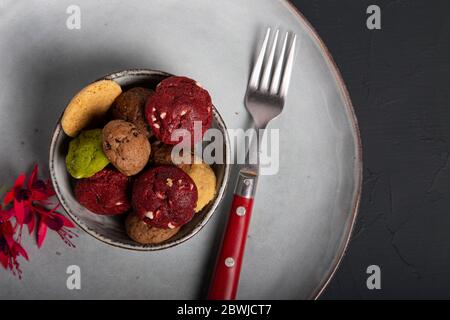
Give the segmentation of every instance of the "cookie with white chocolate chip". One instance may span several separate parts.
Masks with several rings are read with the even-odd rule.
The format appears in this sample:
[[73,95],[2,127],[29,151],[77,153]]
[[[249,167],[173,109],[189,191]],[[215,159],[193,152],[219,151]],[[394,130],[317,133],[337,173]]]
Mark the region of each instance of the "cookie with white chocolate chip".
[[197,202],[198,196],[197,188],[191,177],[178,167],[170,166],[159,166],[149,169],[140,175],[133,184],[132,199],[132,204],[134,211],[140,218],[153,227],[174,229],[187,223],[192,219]]
[[[210,95],[207,91],[199,86],[196,81],[186,77],[175,76],[171,76],[160,82],[156,88],[155,92],[147,101],[145,109],[145,113],[146,119],[151,128],[152,133],[156,136],[156,138],[166,144],[174,145],[185,139],[190,139],[194,145],[201,140],[205,132],[211,127],[213,107]],[[200,124],[201,134],[195,134],[194,128]],[[177,129],[181,135],[175,134]]]
[[156,165],[176,165],[188,174],[193,179],[198,191],[198,199],[196,209],[195,207],[195,212],[200,212],[208,203],[214,199],[216,192],[216,186],[217,180],[214,172],[211,167],[196,156],[190,154],[190,157],[186,157],[186,163],[183,162],[179,164],[173,163],[171,156],[173,146],[164,144],[157,142],[152,145],[152,162]]

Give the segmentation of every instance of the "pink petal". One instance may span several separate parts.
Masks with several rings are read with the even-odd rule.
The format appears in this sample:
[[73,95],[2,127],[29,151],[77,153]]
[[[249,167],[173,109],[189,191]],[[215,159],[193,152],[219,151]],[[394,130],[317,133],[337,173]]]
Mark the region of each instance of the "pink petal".
[[36,220],[33,213],[31,213],[30,212],[31,216],[29,223],[27,225],[30,236],[33,232],[35,227],[36,221]]
[[12,210],[2,210],[4,211],[0,211],[0,221],[6,221],[10,219],[13,215],[13,214]]
[[22,173],[22,174],[19,175],[14,184],[14,189],[18,188],[22,188],[26,178],[26,175]]
[[71,228],[75,228],[75,226],[71,220],[70,220],[62,214],[55,211],[60,207],[60,204],[57,204],[51,211],[50,213],[59,218],[63,221],[63,225],[66,227]]
[[23,247],[18,243],[15,243],[14,249],[15,249],[18,254],[22,256],[27,260],[29,260],[28,254],[27,253]]
[[31,189],[33,185],[34,182],[36,181],[38,172],[38,166],[37,163],[34,167],[29,180],[28,183],[28,188]]
[[3,200],[4,205],[8,205],[10,203],[14,200],[15,192],[14,194],[14,189],[13,189],[9,191],[5,194],[5,196]]
[[43,220],[47,227],[51,229],[51,230],[58,231],[64,226],[64,222],[60,217],[60,216],[54,214],[46,217]]
[[42,216],[46,216],[48,214],[48,210],[43,207],[40,205],[33,205],[33,209],[34,209],[36,213]]
[[75,228],[75,226],[73,222],[66,217],[61,214],[58,213],[59,217],[60,216],[64,222],[64,226],[68,228]]
[[14,246],[15,241],[14,240],[12,236],[8,234],[4,234],[3,237],[4,237],[9,248],[13,248]]
[[41,200],[39,201],[39,205],[43,207],[49,206],[54,204],[54,203],[46,199],[47,200]]
[[5,255],[1,250],[0,253],[0,262],[6,270],[7,268],[8,270],[8,265],[9,257]]
[[53,217],[57,218],[63,222],[63,226],[69,228],[74,228],[76,227],[74,223],[69,219],[62,214],[58,212],[54,211],[57,210],[59,208],[60,204],[59,204],[51,210],[51,215],[52,213]]
[[56,193],[53,187],[53,185],[50,180],[48,180],[46,181],[47,193],[49,197],[56,195]]
[[49,195],[46,193],[35,189],[31,191],[31,197],[33,201],[41,201],[45,200],[49,198]]
[[50,214],[58,213],[56,211],[60,206],[59,202],[58,204],[49,211],[49,215]]
[[3,235],[7,235],[10,236],[14,233],[14,229],[10,221],[8,221],[5,223],[0,224],[0,231],[2,231]]
[[38,248],[42,248],[41,247],[45,239],[47,231],[47,225],[41,220],[38,230],[37,235],[37,242]]
[[17,220],[17,222],[21,225],[23,224],[25,216],[24,201],[19,201],[15,200],[14,202],[14,206],[15,216]]

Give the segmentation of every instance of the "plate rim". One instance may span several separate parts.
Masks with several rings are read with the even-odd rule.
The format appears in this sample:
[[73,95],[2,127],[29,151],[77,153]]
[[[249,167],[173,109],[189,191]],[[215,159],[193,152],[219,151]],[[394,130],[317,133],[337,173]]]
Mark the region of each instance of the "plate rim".
[[339,68],[326,45],[312,25],[296,6],[290,0],[278,0],[283,5],[306,27],[307,31],[312,37],[318,45],[323,56],[335,78],[341,93],[346,108],[349,115],[349,119],[351,123],[355,137],[356,146],[355,151],[355,195],[352,202],[351,221],[347,234],[344,237],[344,243],[331,267],[322,281],[313,291],[309,299],[317,300],[323,293],[326,288],[334,277],[347,251],[348,247],[354,228],[360,204],[362,190],[363,176],[363,149],[358,122],[350,96],[349,92],[346,86]]

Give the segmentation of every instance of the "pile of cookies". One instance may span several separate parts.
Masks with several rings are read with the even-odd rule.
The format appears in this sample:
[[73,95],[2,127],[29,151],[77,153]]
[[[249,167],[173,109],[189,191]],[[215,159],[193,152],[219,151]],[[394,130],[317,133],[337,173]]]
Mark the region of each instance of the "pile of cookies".
[[[171,156],[173,146],[187,138],[191,139],[190,143],[197,144],[212,124],[212,103],[209,93],[193,80],[185,77],[173,76],[162,80],[155,89],[139,87],[130,88],[123,92],[121,86],[112,80],[103,80],[92,83],[80,91],[69,103],[61,120],[61,125],[65,133],[71,138],[66,159],[67,172],[75,179],[74,191],[77,201],[94,214],[105,215],[127,215],[125,223],[127,233],[131,239],[142,244],[154,244],[163,242],[172,237],[216,196],[216,177],[211,167],[192,154],[187,157],[189,161],[175,165]],[[194,135],[194,122],[201,122],[202,135]],[[178,129],[190,134],[180,135],[173,134]]]

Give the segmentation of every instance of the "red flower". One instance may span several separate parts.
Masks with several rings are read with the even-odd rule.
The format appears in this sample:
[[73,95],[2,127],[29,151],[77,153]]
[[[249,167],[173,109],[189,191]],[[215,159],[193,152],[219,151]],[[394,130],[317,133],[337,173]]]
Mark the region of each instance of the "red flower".
[[76,247],[70,240],[76,235],[71,231],[67,228],[75,228],[74,224],[68,219],[64,216],[56,212],[59,206],[59,204],[50,210],[48,210],[38,205],[34,205],[34,210],[37,215],[39,215],[39,226],[37,234],[37,244],[40,249],[44,241],[47,232],[47,228],[57,232],[57,233],[64,242],[71,247]]
[[[74,244],[69,240],[76,236],[69,228],[75,228],[74,224],[64,216],[56,211],[59,207],[59,204],[55,205],[48,199],[56,194],[49,182],[38,179],[38,167],[36,164],[26,184],[26,175],[22,174],[17,178],[12,189],[6,193],[3,202],[8,209],[4,211],[0,204],[0,263],[7,269],[11,270],[20,277],[21,273],[17,259],[18,256],[22,256],[28,260],[27,254],[20,244],[22,235],[23,226],[26,225],[30,234],[35,230],[35,226],[38,225],[37,236],[37,244],[40,249],[45,239],[48,228],[56,232],[68,246],[74,247]],[[16,224],[13,226],[11,220],[14,216]],[[13,239],[17,232],[17,242]],[[52,206],[50,210],[45,207]]]
[[9,205],[12,201],[14,205],[14,210],[16,219],[19,224],[23,224],[25,212],[24,211],[24,202],[28,201],[29,196],[26,189],[22,189],[26,178],[25,174],[21,174],[16,180],[12,189],[8,192],[6,194],[4,198],[4,205]]
[[14,240],[15,228],[10,221],[0,221],[0,262],[4,268],[12,271],[14,275],[18,275],[20,279],[22,272],[20,266],[17,260],[18,256],[23,256],[28,261],[28,256],[26,252],[20,244]]
[[[34,201],[46,202],[50,196],[56,195],[51,185],[48,181],[46,182],[37,178],[38,167],[36,164],[29,179],[27,187],[25,183],[26,178],[25,174],[21,174],[16,180],[12,189],[8,192],[6,194],[4,198],[4,205],[7,205],[13,202],[15,216],[19,224],[29,223],[28,219],[31,219],[29,210],[32,206]],[[31,233],[34,230],[30,230]]]

